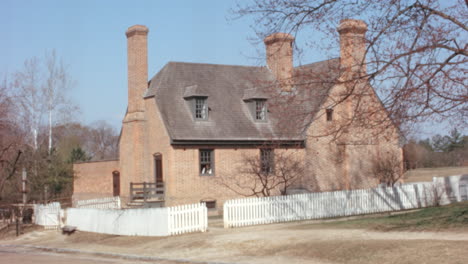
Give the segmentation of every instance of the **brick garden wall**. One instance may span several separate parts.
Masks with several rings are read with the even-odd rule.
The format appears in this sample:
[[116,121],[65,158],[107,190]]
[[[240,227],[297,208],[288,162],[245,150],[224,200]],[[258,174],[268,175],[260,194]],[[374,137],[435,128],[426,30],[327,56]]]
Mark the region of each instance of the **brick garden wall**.
[[119,160],[110,160],[108,161],[103,161],[80,163],[73,164],[74,175],[73,194],[73,201],[103,197],[108,197],[113,195],[113,179],[112,172],[119,171]]

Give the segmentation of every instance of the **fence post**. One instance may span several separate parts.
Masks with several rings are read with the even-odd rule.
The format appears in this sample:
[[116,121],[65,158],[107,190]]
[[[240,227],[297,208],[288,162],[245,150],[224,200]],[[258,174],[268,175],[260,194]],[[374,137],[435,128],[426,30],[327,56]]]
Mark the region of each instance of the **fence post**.
[[146,205],[147,197],[147,192],[146,194],[147,190],[146,182],[143,182],[143,188],[144,202]]
[[130,201],[133,201],[134,197],[133,196],[133,182],[130,182]]
[[229,213],[228,213],[229,211],[228,207],[229,201],[225,201],[223,207],[223,214],[224,228],[229,228],[228,222],[229,218]]
[[172,222],[173,220],[171,216],[171,211],[172,207],[167,207],[166,211],[167,215],[168,223],[168,234],[171,235],[172,235],[172,228],[173,224]]
[[199,222],[200,228],[201,231],[204,232],[206,231],[206,217],[204,208],[206,208],[206,204],[204,203],[200,203],[198,207]]

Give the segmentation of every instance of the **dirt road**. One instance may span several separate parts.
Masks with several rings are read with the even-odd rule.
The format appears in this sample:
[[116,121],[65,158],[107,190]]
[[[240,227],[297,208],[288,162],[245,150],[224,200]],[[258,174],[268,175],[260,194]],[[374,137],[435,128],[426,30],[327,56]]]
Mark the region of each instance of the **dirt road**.
[[109,264],[113,263],[118,264],[146,264],[150,263],[163,264],[180,264],[183,262],[161,261],[149,261],[129,260],[120,258],[96,256],[84,254],[77,254],[55,253],[37,250],[35,249],[19,247],[0,247],[0,257],[1,263],[16,264],[61,264],[65,263],[70,264]]
[[0,241],[0,244],[33,245],[37,246],[65,248],[93,252],[104,252],[145,256],[152,256],[165,259],[233,263],[270,263],[274,264],[287,263],[291,264],[304,263],[330,264],[335,263],[440,263],[465,263],[468,258],[468,232],[385,232],[369,231],[361,229],[327,229],[319,225],[311,225],[312,221],[277,224],[231,229],[223,229],[221,225],[211,224],[208,232],[161,238],[153,237],[128,237],[78,232],[70,236],[62,235],[56,231],[35,231],[12,240],[6,241]]

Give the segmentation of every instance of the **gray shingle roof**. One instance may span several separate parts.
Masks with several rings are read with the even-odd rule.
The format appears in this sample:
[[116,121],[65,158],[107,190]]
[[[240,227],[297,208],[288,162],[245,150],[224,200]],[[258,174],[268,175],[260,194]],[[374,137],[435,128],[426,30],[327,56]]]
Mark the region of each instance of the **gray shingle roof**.
[[[301,128],[295,128],[293,132],[284,133],[284,123],[278,120],[283,107],[272,107],[284,100],[274,87],[274,77],[266,67],[257,67],[174,62],[169,62],[151,80],[145,97],[154,97],[170,137],[173,143],[187,141],[265,141],[278,139],[297,140],[303,140],[303,130],[311,121],[301,117]],[[328,82],[307,83],[302,82],[297,85],[295,91],[295,101],[302,102],[292,108],[294,113],[312,113],[318,109],[321,102],[333,83],[329,80],[335,80],[337,76],[337,70],[330,70],[339,62],[335,59],[303,66],[295,68],[295,74],[301,76],[315,74]],[[255,122],[245,98],[251,97],[268,98],[269,105],[268,122]],[[189,100],[191,96],[207,96],[207,102],[209,109],[209,117],[207,121],[194,121]]]

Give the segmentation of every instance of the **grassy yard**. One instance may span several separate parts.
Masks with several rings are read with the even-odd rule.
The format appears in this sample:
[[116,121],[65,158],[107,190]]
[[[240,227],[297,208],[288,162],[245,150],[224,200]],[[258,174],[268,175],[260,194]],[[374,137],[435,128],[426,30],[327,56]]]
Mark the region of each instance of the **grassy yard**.
[[368,217],[350,220],[328,222],[316,224],[322,228],[340,228],[363,229],[368,229],[380,231],[458,231],[468,231],[468,202],[463,202],[445,206],[428,208],[423,209],[406,213],[396,214],[386,216],[372,217]]
[[444,177],[453,175],[468,174],[468,167],[444,167],[442,168],[421,168],[413,170],[407,171],[405,174],[405,182],[417,182],[432,181],[432,177]]

